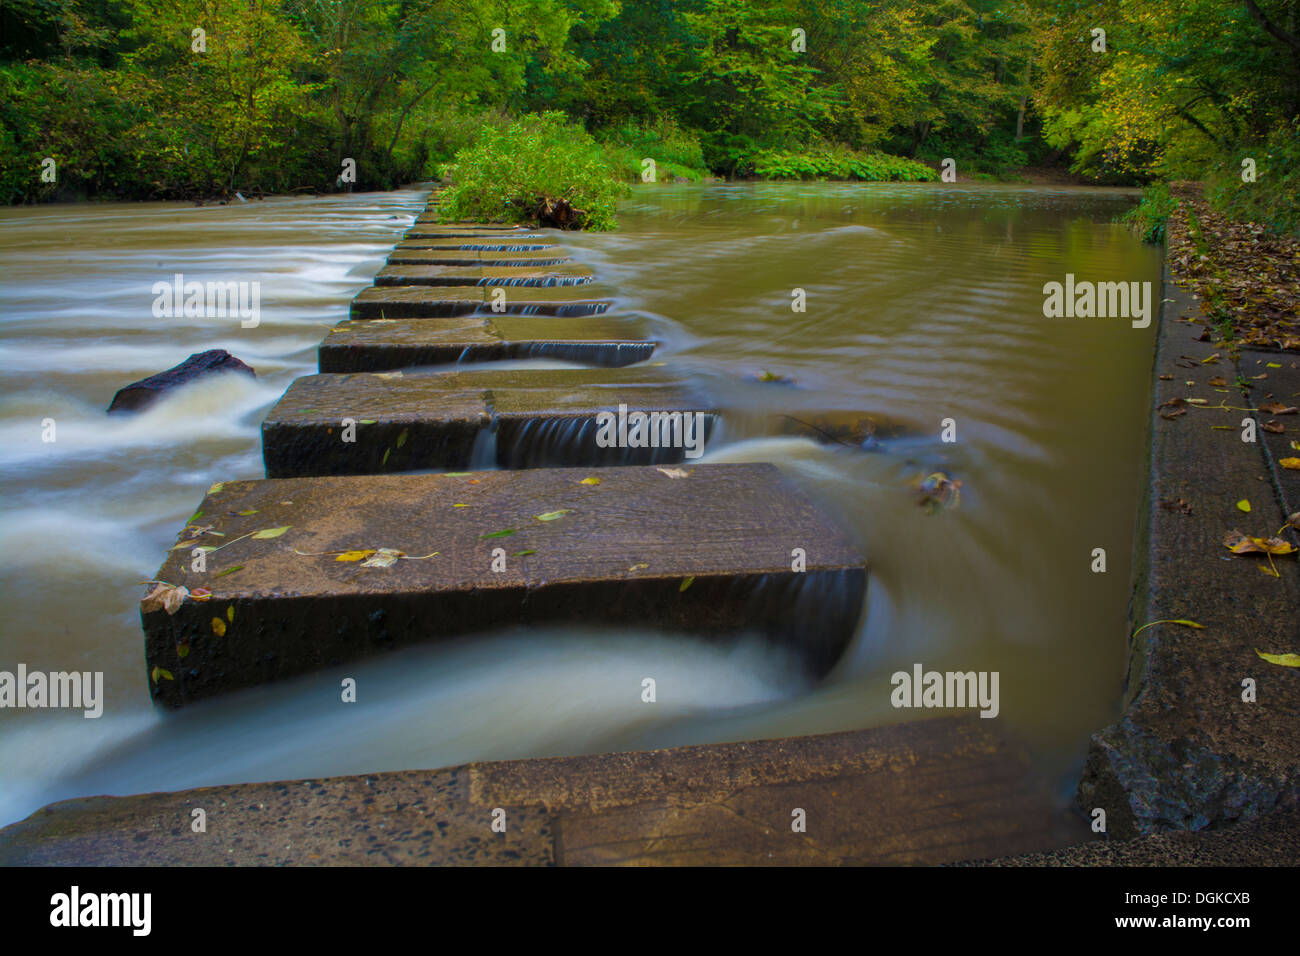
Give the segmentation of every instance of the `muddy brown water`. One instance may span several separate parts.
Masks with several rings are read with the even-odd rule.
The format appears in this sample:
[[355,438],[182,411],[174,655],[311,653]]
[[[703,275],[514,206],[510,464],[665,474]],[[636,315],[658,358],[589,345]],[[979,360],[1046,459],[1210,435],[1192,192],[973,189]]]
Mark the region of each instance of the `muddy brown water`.
[[[784,184],[640,187],[625,205],[618,233],[563,236],[563,243],[599,280],[581,292],[611,296],[665,343],[652,360],[691,378],[725,406],[755,413],[864,409],[915,429],[875,451],[756,434],[739,416],[721,424],[702,461],[774,461],[843,523],[871,560],[870,608],[860,632],[829,680],[810,686],[769,647],[752,639],[725,648],[640,629],[509,632],[404,653],[163,714],[149,705],[137,606],[142,588],[210,483],[262,476],[259,422],[294,377],[315,371],[315,347],[423,207],[423,190],[198,208],[179,204],[83,205],[0,210],[0,669],[103,671],[105,707],[99,720],[64,711],[0,710],[0,824],[62,797],[456,764],[471,760],[645,748],[848,729],[939,714],[891,707],[891,673],[913,668],[999,672],[1000,720],[1031,743],[1039,771],[1065,802],[1091,732],[1118,714],[1154,328],[1135,329],[1127,319],[1045,319],[1042,284],[1066,279],[1152,282],[1158,307],[1159,255],[1111,221],[1134,201],[1128,191],[1008,186]],[[104,416],[115,389],[208,348],[226,348],[259,371],[257,381],[237,377],[195,385],[134,418]],[[154,317],[152,285],[180,272],[188,279],[260,282],[260,322],[246,330],[237,318]],[[936,470],[963,481],[959,505],[932,515],[916,505],[910,481]],[[358,703],[339,702],[340,676],[358,678]],[[641,702],[641,680],[656,678],[657,703]],[[1094,548],[1106,549],[1106,573],[1093,573]],[[791,310],[794,289],[803,289],[807,311]],[[940,440],[945,418],[955,426],[955,443]],[[55,420],[55,442],[42,441],[45,419]],[[793,384],[757,381],[766,371]]]

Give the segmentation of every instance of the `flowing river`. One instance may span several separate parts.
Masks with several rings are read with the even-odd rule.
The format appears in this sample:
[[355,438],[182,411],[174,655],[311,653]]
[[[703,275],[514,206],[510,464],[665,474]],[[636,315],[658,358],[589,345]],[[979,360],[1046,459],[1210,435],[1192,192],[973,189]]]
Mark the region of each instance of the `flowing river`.
[[[871,562],[869,614],[838,668],[815,686],[757,638],[724,647],[641,629],[516,631],[425,647],[163,713],[150,704],[137,602],[209,484],[262,476],[259,423],[294,377],[315,372],[316,348],[424,205],[425,190],[200,207],[177,203],[72,205],[0,210],[0,669],[103,671],[105,707],[99,720],[74,711],[0,710],[0,826],[64,797],[441,766],[474,760],[636,749],[843,730],[935,715],[890,706],[891,673],[912,668],[1000,672],[1000,721],[1031,746],[1037,769],[1065,804],[1091,733],[1119,713],[1132,549],[1142,474],[1154,331],[1117,318],[1044,318],[1045,281],[1150,281],[1158,310],[1160,254],[1112,221],[1134,201],[1130,191],[1028,186],[865,184],[639,186],[621,212],[619,232],[561,237],[609,294],[663,343],[654,357],[730,407],[779,410],[860,409],[913,426],[914,436],[872,452],[792,438],[756,438],[726,422],[702,461],[774,461],[850,530]],[[260,282],[260,323],[246,330],[237,319],[155,318],[152,285],[173,277]],[[225,376],[184,389],[138,416],[105,416],[115,390],[208,348],[225,348],[256,369],[259,377]],[[963,482],[958,505],[931,515],[918,505],[910,481],[938,469]],[[358,703],[339,705],[341,674],[358,678]],[[640,701],[644,676],[657,679],[658,703]],[[1095,548],[1106,550],[1106,572],[1093,572]],[[806,311],[792,311],[793,290],[803,289]],[[757,381],[766,370],[794,384]],[[940,440],[946,418],[956,441]]]

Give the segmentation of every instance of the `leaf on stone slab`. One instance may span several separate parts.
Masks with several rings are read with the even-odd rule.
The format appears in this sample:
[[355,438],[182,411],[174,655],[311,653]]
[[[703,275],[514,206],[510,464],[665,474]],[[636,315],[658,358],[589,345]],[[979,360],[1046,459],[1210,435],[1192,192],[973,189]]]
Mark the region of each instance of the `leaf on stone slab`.
[[1293,653],[1277,654],[1264,653],[1255,648],[1255,653],[1259,657],[1267,662],[1286,667],[1300,667],[1300,654]]
[[173,675],[169,671],[155,665],[151,672],[151,678],[154,684],[158,683],[160,679],[174,680]]
[[1294,553],[1296,549],[1293,545],[1277,537],[1267,539],[1248,536],[1234,528],[1225,534],[1224,545],[1235,554],[1250,554],[1255,553],[1275,555],[1285,555]]
[[1251,513],[1251,505],[1248,499],[1241,499],[1236,504],[1237,509],[1245,513]]
[[214,579],[226,576],[234,573],[243,570],[244,566],[240,565],[236,565],[222,570],[214,575]]
[[207,492],[208,495],[214,495],[220,493],[224,487],[224,482],[219,482],[212,485]]
[[515,534],[518,529],[505,529],[503,530],[484,534],[479,536],[482,539],[503,537]]
[[277,538],[289,530],[291,526],[281,526],[283,527],[265,529],[252,533],[252,539],[264,540]]
[[1278,463],[1283,468],[1289,470],[1300,470],[1300,458],[1292,457],[1280,459]]
[[645,563],[640,563],[632,565],[628,568],[629,572],[634,572],[647,569],[649,568],[649,564]]
[[598,485],[602,482],[600,478],[592,476],[583,479],[578,483],[585,485]]
[[362,563],[361,567],[388,567],[396,563],[398,559],[405,556],[404,552],[398,550],[386,548],[381,548],[376,550],[374,554]]
[[335,562],[355,562],[363,560],[375,554],[377,549],[361,549],[359,550],[351,550],[343,552],[335,557]]
[[1208,380],[1207,384],[1211,386],[1220,387],[1226,386],[1227,384],[1226,380],[1220,376],[1215,376]]
[[534,516],[539,520],[545,522],[555,521],[566,514],[571,513],[572,509],[561,509],[559,510],[541,514]]
[[669,468],[658,467],[658,471],[670,478],[687,478],[691,472],[685,470],[677,467]]
[[1285,432],[1285,426],[1282,424],[1272,419],[1261,424],[1261,428],[1268,432],[1276,434],[1281,434]]
[[1258,410],[1273,415],[1288,415],[1297,413],[1297,406],[1287,406],[1275,401],[1270,401],[1260,405]]

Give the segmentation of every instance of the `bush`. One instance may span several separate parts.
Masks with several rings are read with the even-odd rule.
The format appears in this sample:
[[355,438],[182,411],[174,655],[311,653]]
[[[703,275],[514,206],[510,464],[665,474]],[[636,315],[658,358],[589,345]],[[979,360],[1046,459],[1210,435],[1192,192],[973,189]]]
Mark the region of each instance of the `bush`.
[[658,181],[664,181],[679,178],[694,182],[705,178],[708,174],[700,140],[696,134],[678,127],[670,118],[665,117],[644,125],[628,123],[602,131],[600,135],[610,164],[618,170],[622,177],[630,181],[640,181],[645,157],[655,161]]
[[1121,221],[1129,225],[1141,234],[1143,241],[1149,243],[1162,243],[1166,235],[1168,217],[1176,210],[1178,204],[1166,183],[1157,183],[1145,188],[1140,203],[1122,217]]
[[843,146],[827,147],[823,146],[802,152],[783,150],[761,150],[754,155],[754,174],[763,179],[829,179],[875,181],[936,181],[939,177],[934,170],[922,163],[906,158],[880,153],[858,152]]
[[[1222,160],[1215,171],[1206,177],[1205,197],[1212,207],[1234,220],[1255,222],[1277,233],[1300,234],[1300,119],[1271,132],[1266,142],[1255,148],[1243,147],[1232,158]],[[1242,160],[1248,157],[1256,161],[1256,181],[1250,184],[1242,180]]]
[[618,198],[628,190],[611,167],[601,147],[582,127],[569,124],[562,112],[526,115],[503,129],[486,127],[473,146],[460,150],[455,156],[455,181],[444,195],[438,213],[443,220],[530,221],[567,228],[606,230],[616,228],[614,210]]

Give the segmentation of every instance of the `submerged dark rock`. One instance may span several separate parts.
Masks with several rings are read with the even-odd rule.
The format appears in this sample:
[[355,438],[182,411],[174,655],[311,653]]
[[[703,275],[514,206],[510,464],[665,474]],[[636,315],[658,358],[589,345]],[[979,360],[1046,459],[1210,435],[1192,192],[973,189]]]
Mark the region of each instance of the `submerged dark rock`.
[[110,413],[142,410],[154,402],[169,390],[185,385],[210,374],[236,372],[255,376],[255,370],[223,349],[214,349],[190,355],[186,360],[172,368],[126,386],[119,390],[107,410]]

